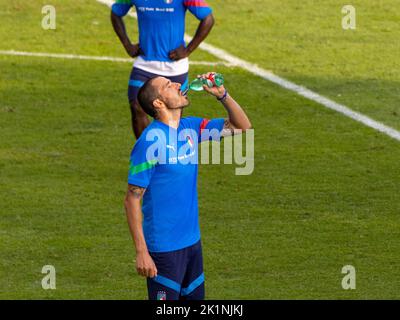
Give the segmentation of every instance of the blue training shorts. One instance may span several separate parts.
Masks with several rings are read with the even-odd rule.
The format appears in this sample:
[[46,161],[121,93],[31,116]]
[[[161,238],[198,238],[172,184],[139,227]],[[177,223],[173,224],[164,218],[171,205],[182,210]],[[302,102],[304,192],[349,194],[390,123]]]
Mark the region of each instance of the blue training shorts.
[[199,240],[196,244],[176,251],[155,253],[149,252],[157,268],[158,273],[156,277],[152,278],[147,278],[147,284],[149,300],[203,300],[205,295],[203,264],[201,241]]
[[[137,95],[139,90],[147,80],[157,77],[159,75],[142,70],[138,68],[133,68],[130,77],[128,88],[128,96],[129,102],[136,101]],[[181,90],[183,91],[187,88],[188,84],[188,72],[180,75],[174,76],[163,76],[173,82],[177,82],[181,84]]]

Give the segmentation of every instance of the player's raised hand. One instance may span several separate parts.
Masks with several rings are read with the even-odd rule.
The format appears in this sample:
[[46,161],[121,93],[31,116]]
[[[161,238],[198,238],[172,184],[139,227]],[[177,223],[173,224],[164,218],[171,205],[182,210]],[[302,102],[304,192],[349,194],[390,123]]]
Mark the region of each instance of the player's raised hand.
[[[224,86],[222,85],[218,87],[216,86],[211,87],[211,88],[206,85],[203,85],[203,90],[218,98],[222,98],[223,97],[226,90]],[[199,78],[201,78],[208,79],[211,74],[215,74],[215,72],[208,72],[208,73],[196,76]]]
[[169,58],[176,61],[187,57],[189,56],[189,51],[182,45],[176,49],[169,52]]
[[125,45],[124,46],[126,51],[130,57],[134,58],[140,55],[141,51],[138,43],[136,44],[129,43]]

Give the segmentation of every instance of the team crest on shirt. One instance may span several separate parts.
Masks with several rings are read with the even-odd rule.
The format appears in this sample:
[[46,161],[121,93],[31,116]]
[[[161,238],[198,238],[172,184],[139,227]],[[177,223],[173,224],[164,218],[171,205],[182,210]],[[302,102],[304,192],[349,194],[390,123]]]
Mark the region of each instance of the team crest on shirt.
[[172,0],[165,0],[164,1],[166,4],[170,4],[174,1]]
[[164,300],[162,301],[166,300],[166,292],[164,291],[158,291],[157,294],[157,300]]
[[187,136],[186,139],[186,143],[189,144],[190,148],[193,148],[194,144],[192,138],[189,136]]

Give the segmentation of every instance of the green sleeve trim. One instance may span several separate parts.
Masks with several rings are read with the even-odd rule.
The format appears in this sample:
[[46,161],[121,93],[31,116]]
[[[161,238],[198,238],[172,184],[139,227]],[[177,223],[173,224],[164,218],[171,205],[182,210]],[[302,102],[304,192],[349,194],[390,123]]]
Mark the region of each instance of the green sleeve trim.
[[133,165],[131,161],[131,163],[129,171],[130,175],[138,174],[139,173],[148,170],[152,168],[157,164],[157,159],[149,161],[137,165]]
[[131,0],[116,0],[116,3],[121,4],[127,4],[131,5]]

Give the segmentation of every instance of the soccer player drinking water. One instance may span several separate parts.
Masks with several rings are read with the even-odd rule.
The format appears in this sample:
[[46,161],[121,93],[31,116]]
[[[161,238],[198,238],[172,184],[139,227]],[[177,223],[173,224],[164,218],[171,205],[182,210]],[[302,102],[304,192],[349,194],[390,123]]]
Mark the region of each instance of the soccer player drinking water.
[[[228,117],[210,120],[196,117],[181,118],[182,110],[189,105],[189,100],[182,92],[180,83],[174,82],[165,77],[157,77],[145,82],[138,94],[138,100],[144,111],[154,119],[143,132],[135,144],[131,156],[131,161],[128,178],[128,188],[125,200],[126,215],[136,251],[136,268],[138,273],[147,278],[148,299],[176,300],[181,299],[197,300],[204,299],[205,292],[204,285],[203,263],[198,216],[197,179],[198,167],[198,146],[202,141],[211,139],[219,141],[222,137],[240,133],[252,127],[246,114],[238,103],[231,97],[223,86],[209,88],[205,85],[204,90],[217,98],[226,110]],[[216,132],[216,134],[207,134],[208,130]],[[209,78],[209,73],[200,77]]]

